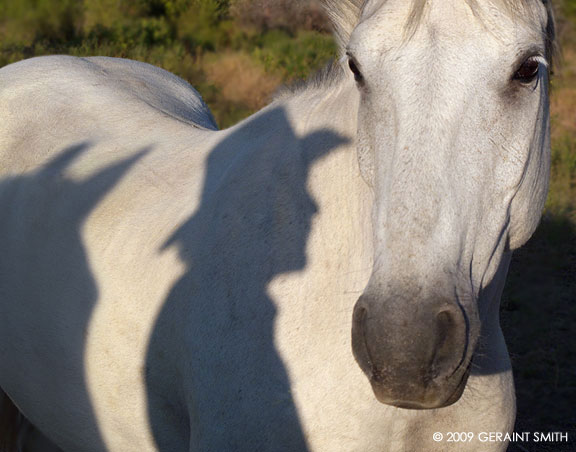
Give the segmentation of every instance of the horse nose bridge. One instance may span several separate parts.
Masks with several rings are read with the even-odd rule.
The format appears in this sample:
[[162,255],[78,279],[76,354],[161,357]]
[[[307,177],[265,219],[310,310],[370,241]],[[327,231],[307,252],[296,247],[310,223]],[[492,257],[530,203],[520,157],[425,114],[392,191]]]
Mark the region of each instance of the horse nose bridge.
[[378,235],[382,240],[377,242],[377,246],[384,246],[383,255],[396,260],[400,260],[410,256],[412,259],[425,258],[427,253],[431,255],[445,254],[459,250],[463,240],[469,233],[470,228],[474,225],[473,207],[462,202],[462,195],[458,194],[456,184],[449,183],[449,177],[444,178],[436,174],[424,180],[412,181],[403,180],[391,181],[388,193],[382,196],[383,203],[378,207],[375,227]]
[[483,185],[473,183],[478,168],[463,164],[466,160],[466,144],[459,131],[441,132],[428,130],[425,123],[414,133],[416,126],[409,120],[404,125],[400,124],[398,134],[391,146],[391,152],[379,153],[378,167],[385,169],[377,182],[377,202],[378,227],[382,227],[386,234],[393,236],[406,236],[424,241],[442,232],[457,232],[467,223],[463,218],[473,222]]

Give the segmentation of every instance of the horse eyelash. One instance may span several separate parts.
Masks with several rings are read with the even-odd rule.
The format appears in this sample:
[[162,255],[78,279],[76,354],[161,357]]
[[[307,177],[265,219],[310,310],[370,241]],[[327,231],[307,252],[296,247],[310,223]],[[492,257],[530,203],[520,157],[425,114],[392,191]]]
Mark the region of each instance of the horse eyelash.
[[540,55],[535,55],[533,56],[528,58],[528,60],[530,60],[535,61],[542,65],[546,68],[548,69],[550,65],[546,58]]
[[[528,59],[537,62],[547,70],[549,70],[550,65],[549,64],[547,60],[543,56],[539,55],[535,55],[531,57]],[[536,91],[540,83],[540,76],[536,77],[536,82],[534,86],[533,91]]]

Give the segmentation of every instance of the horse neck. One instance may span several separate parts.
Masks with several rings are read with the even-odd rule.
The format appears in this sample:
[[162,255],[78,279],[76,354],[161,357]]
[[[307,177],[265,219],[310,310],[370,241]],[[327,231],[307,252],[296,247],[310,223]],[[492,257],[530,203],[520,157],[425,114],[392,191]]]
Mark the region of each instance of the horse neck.
[[[310,164],[307,186],[309,192],[318,208],[314,221],[318,236],[330,237],[333,246],[338,247],[338,257],[333,258],[342,260],[341,265],[365,268],[371,268],[373,252],[372,247],[372,219],[373,193],[362,177],[360,172],[356,147],[356,139],[358,120],[359,93],[351,77],[342,76],[341,81],[327,85],[307,88],[274,102],[271,106],[278,106],[284,109],[289,118],[295,135],[309,144],[305,145],[304,154],[317,155],[318,148],[335,137],[338,144],[319,157],[314,157],[314,162]],[[330,249],[315,249],[320,254],[326,257],[330,254]],[[308,141],[307,137],[318,137]],[[316,247],[312,239],[312,248]]]
[[295,133],[301,136],[321,130],[334,131],[350,140],[349,144],[353,147],[357,130],[357,114],[360,97],[354,83],[346,77],[342,77],[339,82],[328,82],[324,85],[306,87],[284,96],[272,103],[272,106],[278,106],[284,108],[291,120]]

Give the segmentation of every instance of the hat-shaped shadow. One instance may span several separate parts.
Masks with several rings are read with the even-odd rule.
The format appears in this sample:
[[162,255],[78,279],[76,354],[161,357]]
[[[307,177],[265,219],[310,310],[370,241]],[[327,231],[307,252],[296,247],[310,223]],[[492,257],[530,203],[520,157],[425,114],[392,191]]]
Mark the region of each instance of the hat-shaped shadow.
[[155,325],[148,349],[147,376],[149,415],[158,450],[165,452],[180,450],[218,451],[281,451],[300,452],[308,450],[291,390],[290,378],[275,343],[275,321],[278,308],[266,290],[271,280],[281,274],[306,268],[306,244],[317,207],[307,190],[308,176],[312,163],[346,141],[342,137],[328,130],[321,130],[301,138],[296,136],[282,108],[274,108],[259,114],[238,128],[212,150],[207,161],[201,203],[193,216],[179,228],[164,247],[176,246],[187,270],[171,290]]

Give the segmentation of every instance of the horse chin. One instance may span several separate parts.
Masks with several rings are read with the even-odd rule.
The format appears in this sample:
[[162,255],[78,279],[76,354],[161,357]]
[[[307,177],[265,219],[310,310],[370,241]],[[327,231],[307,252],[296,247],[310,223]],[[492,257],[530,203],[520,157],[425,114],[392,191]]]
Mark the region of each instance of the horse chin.
[[470,372],[470,365],[468,365],[462,374],[460,379],[456,386],[449,384],[441,385],[437,383],[432,383],[423,389],[413,387],[409,390],[402,393],[398,391],[391,390],[389,386],[377,381],[373,379],[370,381],[375,397],[380,403],[404,409],[417,410],[426,410],[443,408],[454,404],[461,398],[467,383]]

